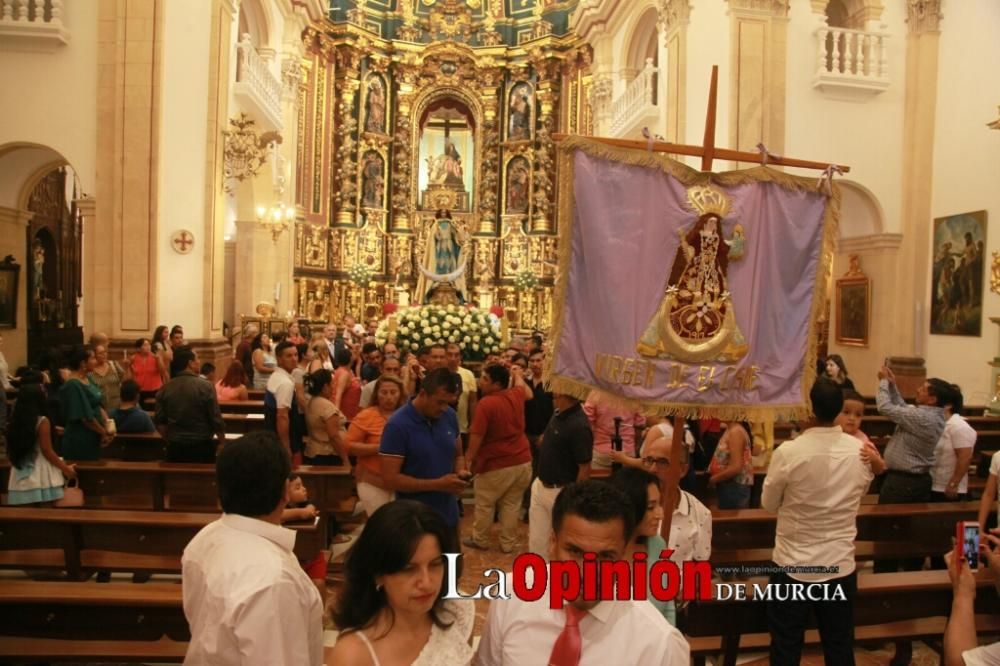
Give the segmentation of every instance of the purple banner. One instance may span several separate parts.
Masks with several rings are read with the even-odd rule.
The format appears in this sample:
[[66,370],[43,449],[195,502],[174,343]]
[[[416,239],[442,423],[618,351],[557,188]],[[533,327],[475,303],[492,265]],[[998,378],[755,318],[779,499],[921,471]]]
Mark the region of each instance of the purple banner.
[[561,149],[561,178],[571,178],[573,207],[560,224],[560,241],[570,245],[561,252],[553,368],[554,389],[578,394],[595,387],[658,412],[741,418],[769,413],[790,416],[802,413],[807,392],[804,383],[813,381],[815,327],[824,296],[818,280],[824,270],[824,246],[833,240],[834,215],[827,215],[828,194],[816,188],[816,182],[763,168],[708,177],[659,155],[607,148],[577,139]]

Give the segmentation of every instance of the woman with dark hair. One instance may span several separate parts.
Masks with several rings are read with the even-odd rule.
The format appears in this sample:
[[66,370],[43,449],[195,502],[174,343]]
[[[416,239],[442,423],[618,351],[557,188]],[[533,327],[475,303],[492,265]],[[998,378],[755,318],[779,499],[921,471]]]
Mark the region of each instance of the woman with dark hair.
[[341,410],[348,420],[353,419],[360,410],[361,386],[354,369],[360,357],[355,345],[350,348],[339,349],[334,358],[334,364],[335,370],[333,376],[334,391],[333,402],[336,407]]
[[152,339],[152,353],[159,354],[167,350],[170,348],[169,339],[169,326],[161,325],[155,329]]
[[95,460],[99,458],[101,446],[110,444],[114,436],[106,429],[107,415],[101,406],[101,392],[87,377],[97,363],[92,349],[78,345],[72,348],[67,355],[69,377],[59,390],[59,398],[65,430],[61,442],[61,449],[64,457],[71,460]]
[[217,399],[219,403],[248,400],[247,377],[241,361],[233,359],[224,377],[215,384]]
[[144,399],[153,395],[163,386],[165,377],[167,373],[161,357],[153,352],[150,340],[146,338],[138,338],[134,344],[134,352],[129,361],[129,372],[140,388],[140,393]]
[[825,373],[828,378],[840,385],[841,389],[854,391],[855,387],[852,380],[848,378],[848,373],[843,358],[837,354],[828,355],[825,361]]
[[260,333],[253,340],[251,344],[253,369],[253,386],[255,390],[266,390],[267,383],[276,366],[276,360],[271,343],[270,337],[265,333]]
[[355,468],[358,496],[364,506],[366,513],[370,516],[384,504],[394,499],[394,493],[387,488],[381,473],[381,466],[379,458],[379,447],[383,430],[387,421],[407,400],[403,383],[400,378],[390,375],[383,375],[374,382],[374,404],[360,411],[352,421],[347,432],[347,445],[351,454],[356,456],[357,464]]
[[473,652],[470,643],[474,619],[474,607],[471,600],[446,600],[442,598],[449,586],[443,554],[458,551],[454,530],[448,528],[436,512],[421,502],[401,500],[382,505],[368,520],[345,564],[345,584],[333,613],[333,620],[342,631],[326,663],[379,666],[383,663],[405,663],[417,666],[436,664],[464,666],[472,662]]
[[331,373],[325,369],[321,369],[304,377],[305,387],[310,396],[305,415],[307,432],[303,462],[310,465],[343,465],[348,464],[347,448],[345,436],[346,419],[343,414],[333,403],[333,385]]
[[[660,553],[668,547],[660,531],[664,514],[659,477],[650,470],[634,467],[625,467],[615,472],[611,479],[611,484],[624,492],[634,511],[636,528],[628,551],[623,559],[630,559],[634,552],[645,552],[650,566],[660,559]],[[676,625],[676,610],[673,601],[659,601],[650,596],[649,599],[671,625]]]
[[51,438],[51,425],[46,415],[46,400],[44,390],[40,384],[26,384],[20,388],[7,433],[7,455],[12,465],[8,483],[8,505],[18,505],[51,502],[62,498],[65,479],[76,478],[75,466],[66,464],[54,451]]

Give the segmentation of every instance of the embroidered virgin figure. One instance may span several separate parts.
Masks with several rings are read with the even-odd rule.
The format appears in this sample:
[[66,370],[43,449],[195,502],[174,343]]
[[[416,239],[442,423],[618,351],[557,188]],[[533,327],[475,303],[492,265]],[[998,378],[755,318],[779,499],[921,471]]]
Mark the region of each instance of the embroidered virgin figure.
[[680,240],[661,303],[637,345],[637,351],[646,357],[671,358],[689,362],[715,361],[732,362],[741,358],[747,353],[747,345],[737,325],[728,284],[728,262],[743,257],[745,239],[740,225],[735,228],[732,240],[723,237],[723,223],[732,203],[722,191],[706,186],[688,188],[688,204],[699,216],[691,227],[679,230]]

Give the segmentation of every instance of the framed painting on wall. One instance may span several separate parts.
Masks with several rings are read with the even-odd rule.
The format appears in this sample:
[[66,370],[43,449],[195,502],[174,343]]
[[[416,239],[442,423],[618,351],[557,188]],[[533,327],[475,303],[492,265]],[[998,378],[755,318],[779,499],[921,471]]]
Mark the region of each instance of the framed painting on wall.
[[836,281],[836,342],[841,345],[856,346],[867,346],[869,342],[871,305],[871,284],[869,278],[862,272],[858,255],[851,255],[849,269],[845,275]]
[[933,252],[930,319],[930,334],[939,335],[980,336],[982,327],[982,308],[984,285],[984,272],[987,214],[985,210],[934,219]]
[[8,255],[0,264],[0,328],[16,328],[16,322],[18,287],[20,265],[16,263],[12,255]]

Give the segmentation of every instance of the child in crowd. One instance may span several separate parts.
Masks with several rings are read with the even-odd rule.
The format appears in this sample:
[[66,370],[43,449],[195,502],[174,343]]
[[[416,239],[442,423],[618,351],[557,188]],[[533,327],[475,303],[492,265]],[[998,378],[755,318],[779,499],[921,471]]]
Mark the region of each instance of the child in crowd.
[[65,463],[54,451],[51,436],[51,425],[46,415],[46,403],[45,394],[40,384],[22,384],[8,427],[7,456],[11,462],[7,503],[11,505],[38,504],[48,504],[63,497],[65,480],[76,478],[76,466]]
[[[294,472],[289,477],[290,484],[289,493],[289,502],[282,514],[282,523],[314,520],[320,514],[315,506],[308,501],[308,491],[304,484],[300,475]],[[326,599],[327,551],[321,551],[311,560],[299,560],[304,570],[316,586],[325,605]]]
[[845,390],[842,410],[834,423],[840,426],[845,433],[853,436],[860,440],[864,445],[861,451],[862,458],[869,464],[876,475],[881,474],[885,471],[886,465],[877,448],[860,428],[864,413],[864,402],[862,396],[852,390]]
[[146,433],[155,431],[155,426],[150,416],[138,404],[140,388],[136,381],[130,379],[122,382],[120,389],[121,400],[119,407],[111,410],[108,417],[114,421],[117,432],[122,433]]

